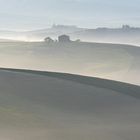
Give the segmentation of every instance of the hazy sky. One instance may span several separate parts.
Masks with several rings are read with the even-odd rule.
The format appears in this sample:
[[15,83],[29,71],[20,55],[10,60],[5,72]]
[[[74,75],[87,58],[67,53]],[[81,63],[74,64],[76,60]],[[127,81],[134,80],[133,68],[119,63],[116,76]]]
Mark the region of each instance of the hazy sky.
[[21,30],[29,30],[50,27],[53,23],[60,24],[77,25],[81,27],[88,27],[93,28],[101,26],[114,27],[118,27],[122,25],[123,24],[129,24],[133,26],[140,26],[140,0],[0,0],[0,29]]

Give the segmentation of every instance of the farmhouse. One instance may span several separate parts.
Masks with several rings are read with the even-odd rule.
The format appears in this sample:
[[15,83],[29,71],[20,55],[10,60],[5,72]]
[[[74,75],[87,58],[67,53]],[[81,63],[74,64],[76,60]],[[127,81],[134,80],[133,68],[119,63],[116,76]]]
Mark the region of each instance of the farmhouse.
[[71,42],[70,37],[67,35],[62,35],[58,37],[58,41],[61,42]]

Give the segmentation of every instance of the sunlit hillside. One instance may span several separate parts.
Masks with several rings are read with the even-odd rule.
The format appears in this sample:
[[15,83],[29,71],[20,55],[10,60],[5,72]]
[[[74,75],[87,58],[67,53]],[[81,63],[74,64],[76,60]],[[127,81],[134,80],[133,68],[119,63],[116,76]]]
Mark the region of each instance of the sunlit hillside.
[[140,48],[138,47],[126,45],[104,44],[76,42],[64,43],[51,43],[51,44],[43,42],[34,43],[16,42],[9,42],[5,43],[0,43],[0,67],[22,68],[27,69],[40,70],[60,72],[77,74],[89,76],[105,78],[106,79],[111,79],[131,83],[140,85],[140,78],[139,74],[140,70]]

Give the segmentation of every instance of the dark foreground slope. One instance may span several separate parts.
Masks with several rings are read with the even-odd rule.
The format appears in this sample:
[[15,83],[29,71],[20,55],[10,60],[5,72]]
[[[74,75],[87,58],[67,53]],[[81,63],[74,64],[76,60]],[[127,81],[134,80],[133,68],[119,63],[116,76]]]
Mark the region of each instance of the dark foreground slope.
[[25,70],[7,69],[0,69],[0,139],[5,140],[49,140],[94,140],[119,140],[136,140],[140,138],[140,99],[140,87],[138,86],[122,83],[100,79],[67,74],[36,71]]

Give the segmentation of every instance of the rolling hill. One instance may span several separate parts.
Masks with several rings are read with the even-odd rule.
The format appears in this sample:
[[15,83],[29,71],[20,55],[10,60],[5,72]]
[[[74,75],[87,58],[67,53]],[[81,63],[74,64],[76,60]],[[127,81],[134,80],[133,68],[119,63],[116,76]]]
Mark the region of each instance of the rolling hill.
[[125,140],[138,139],[140,136],[140,125],[139,121],[140,115],[140,94],[140,87],[134,85],[111,81],[101,79],[68,74],[47,72],[26,70],[10,69],[0,69],[0,130],[0,139],[7,140],[42,140],[46,139],[53,140],[82,140],[86,139],[91,140],[113,140],[119,140],[117,139]]
[[99,77],[101,78],[115,80],[135,84],[140,85],[140,61],[139,63],[140,57],[140,48],[138,47],[128,45],[114,44],[85,43],[83,42],[75,43],[77,42],[65,43],[55,43],[49,44],[42,42],[33,43],[25,42],[0,42],[0,66],[3,67],[15,68],[26,69],[38,70],[49,71],[69,73],[78,74],[88,76]]

